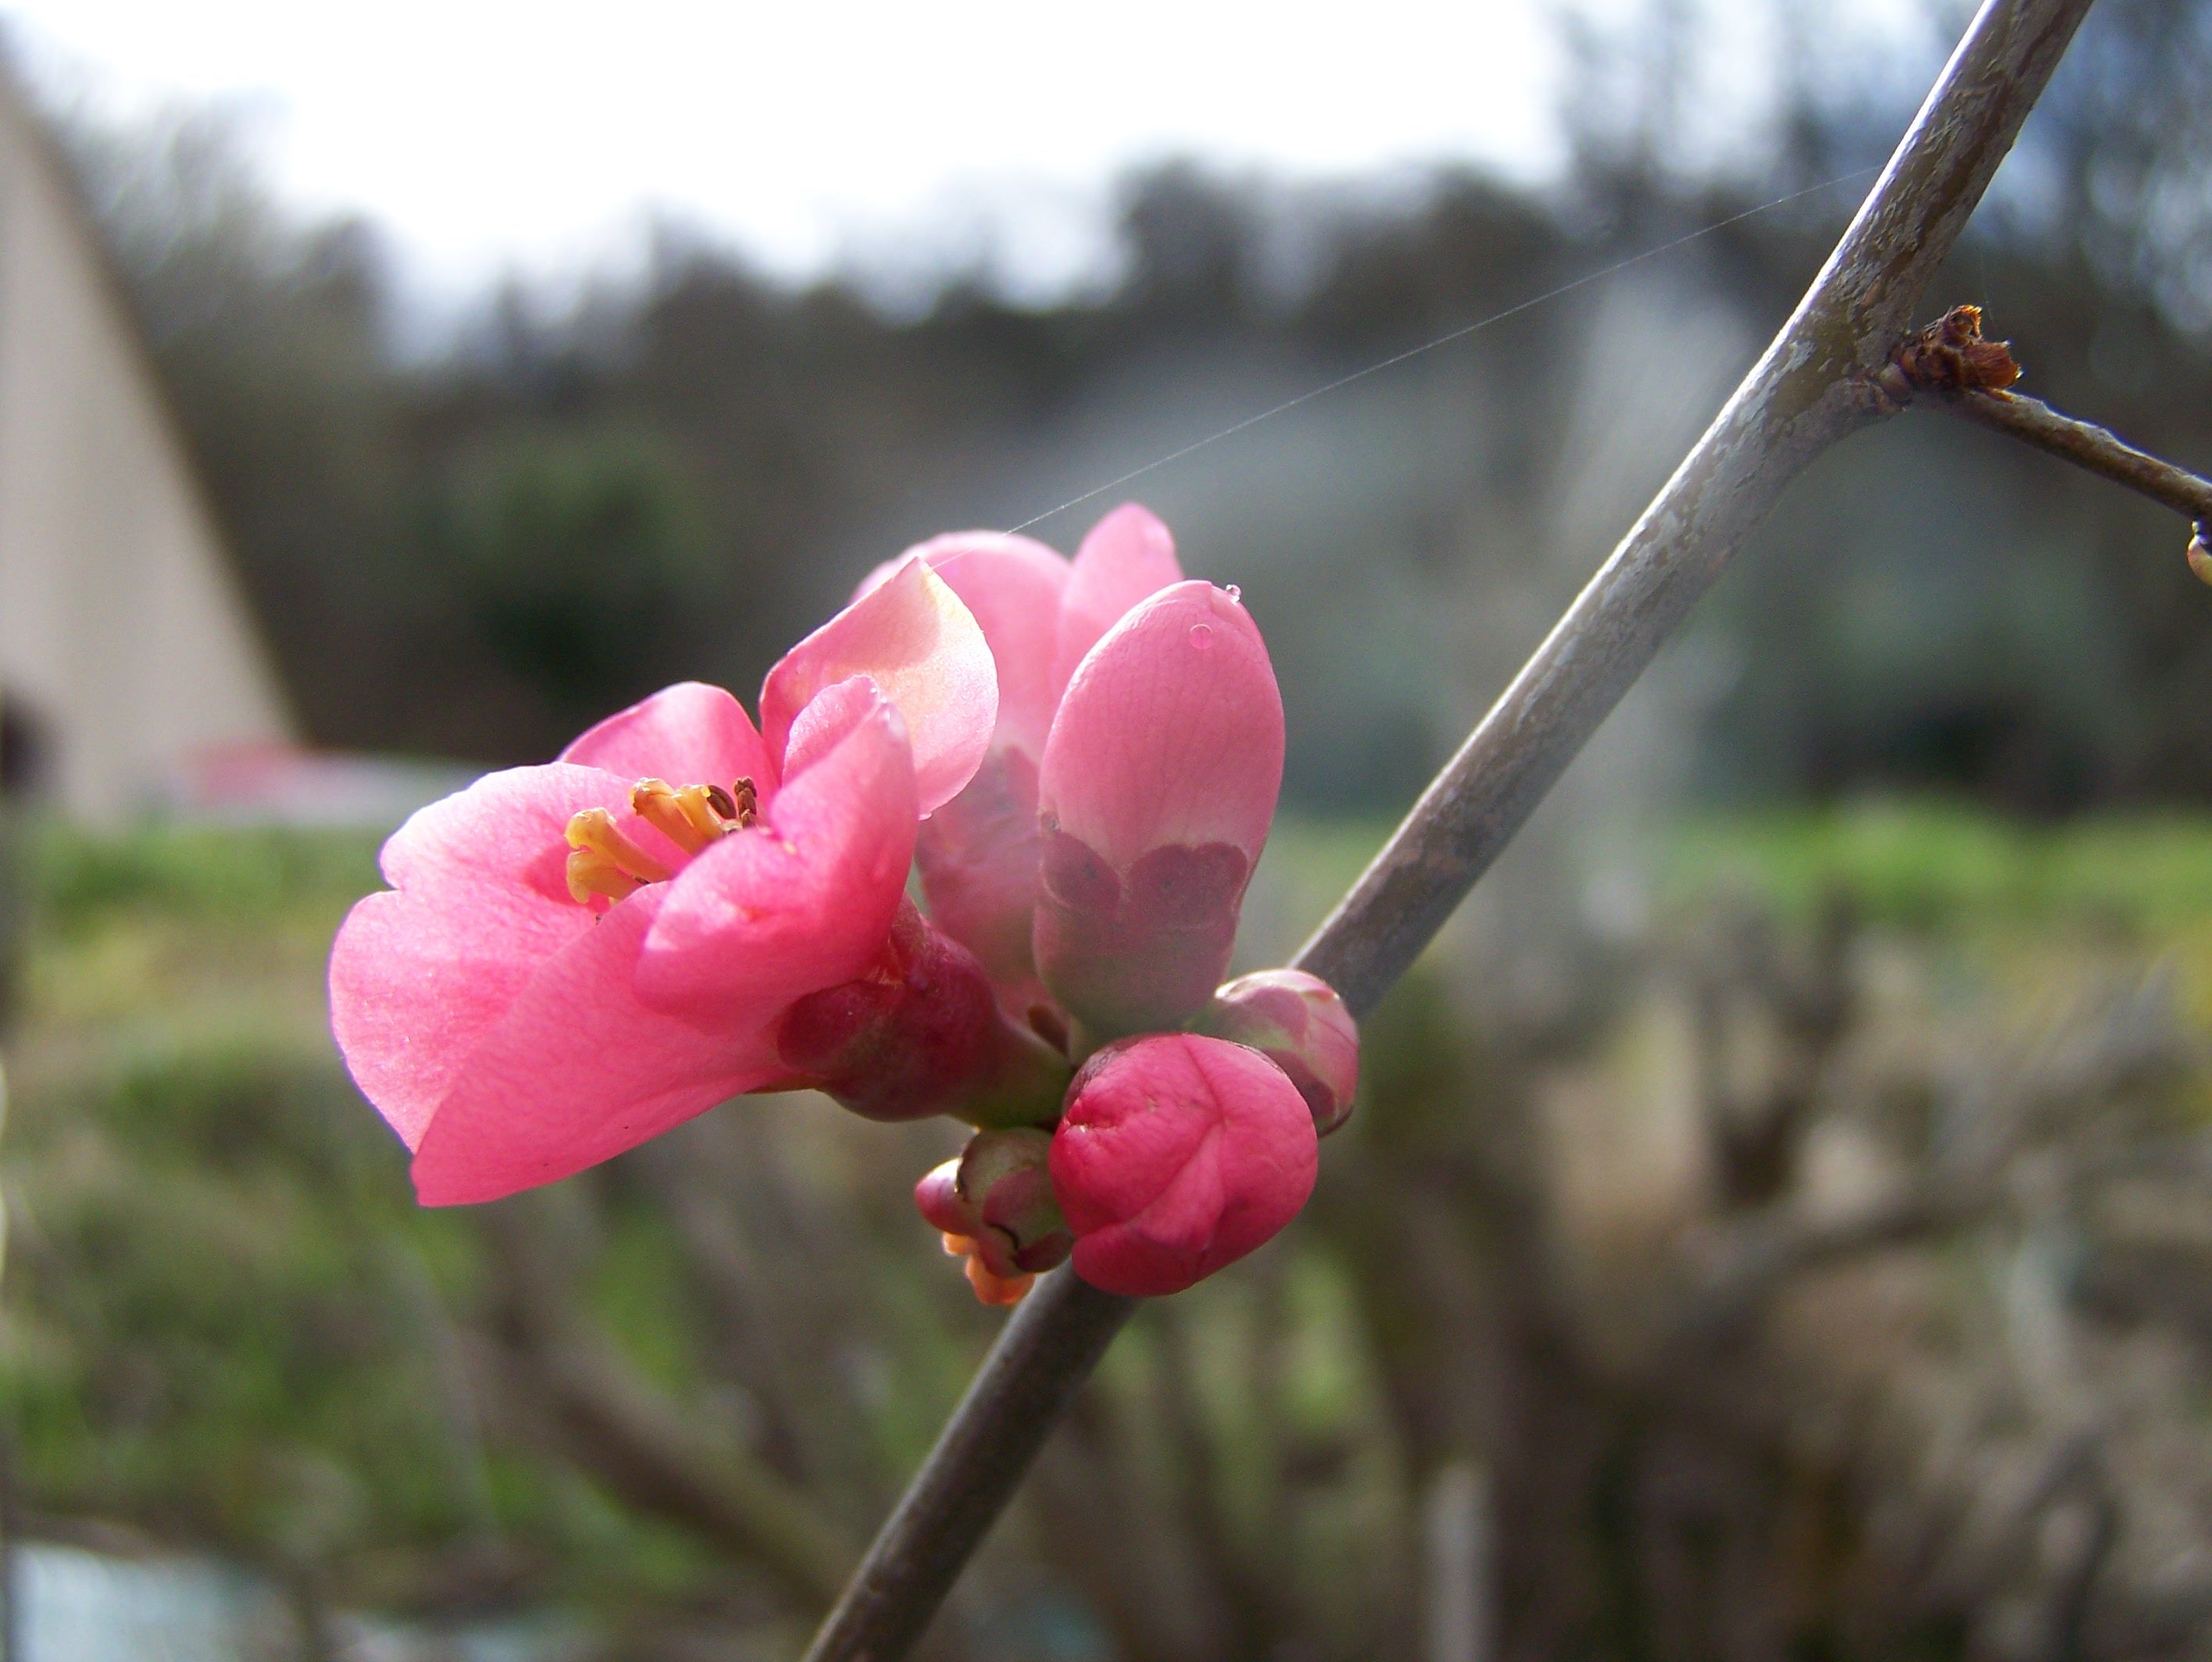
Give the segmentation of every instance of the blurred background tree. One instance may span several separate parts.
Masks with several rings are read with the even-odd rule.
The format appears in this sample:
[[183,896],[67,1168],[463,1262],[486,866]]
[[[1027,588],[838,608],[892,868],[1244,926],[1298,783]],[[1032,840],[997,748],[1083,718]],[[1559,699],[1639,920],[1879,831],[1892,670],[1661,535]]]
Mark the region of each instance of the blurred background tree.
[[[685,672],[743,684],[877,560],[961,519],[1016,520],[1259,408],[1662,241],[1879,156],[1954,19],[1937,7],[1919,32],[1869,31],[1863,56],[1817,70],[1803,61],[1802,8],[1778,1],[1751,19],[1659,3],[1602,26],[1570,11],[1577,93],[1562,113],[1573,163],[1562,185],[1534,191],[1452,171],[1390,189],[1285,185],[1171,161],[1124,184],[1118,283],[1041,310],[999,299],[981,267],[895,314],[836,281],[793,294],[672,226],[636,281],[594,282],[565,302],[510,288],[441,355],[409,352],[373,234],[361,225],[296,223],[271,204],[220,112],[184,115],[136,134],[78,130],[75,143],[318,739],[504,761],[550,753],[586,711]],[[1140,482],[1217,576],[1255,576],[1294,700],[1293,796],[1318,808],[1399,804],[1642,497],[1559,506],[1591,484],[1547,466],[1663,468],[1663,446],[1593,455],[1586,436],[1630,393],[1692,430],[1823,252],[1851,194],[1838,189],[1739,223],[1562,305],[1535,309]],[[1712,609],[1703,646],[1727,670],[1697,720],[1698,779],[1723,792],[1786,795],[1937,783],[2038,811],[2207,792],[2211,670],[2158,515],[1978,435],[1911,423],[1833,459]],[[2203,5],[2132,0],[2097,14],[1960,260],[1954,288],[1990,304],[2041,391],[2171,454],[2201,452],[2212,394],[2202,124],[2174,119],[2212,54]],[[1750,132],[1700,127],[1700,89],[1723,73],[1775,89]],[[1710,366],[1660,352],[1654,313],[1687,306],[1712,322]],[[1440,587],[1484,599],[1472,620],[1436,621]],[[591,605],[574,588],[596,559],[622,573]],[[638,522],[586,552],[624,492]],[[1402,653],[1361,661],[1347,643],[1384,637]],[[1070,543],[1088,506],[1038,528]]]
[[698,505],[669,450],[645,433],[592,432],[571,426],[497,435],[458,459],[424,509],[425,577],[442,572],[456,608],[500,668],[520,679],[544,704],[547,719],[578,731],[699,651],[697,640],[713,635],[714,616]]

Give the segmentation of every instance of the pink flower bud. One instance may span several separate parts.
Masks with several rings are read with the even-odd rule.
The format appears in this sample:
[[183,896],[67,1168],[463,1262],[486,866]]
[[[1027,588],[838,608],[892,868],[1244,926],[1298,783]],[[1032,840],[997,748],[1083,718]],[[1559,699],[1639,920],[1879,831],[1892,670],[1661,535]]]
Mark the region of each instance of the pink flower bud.
[[1317,1133],[1325,1137],[1343,1125],[1352,1113],[1358,1074],[1358,1038],[1356,1022],[1335,991],[1318,978],[1297,970],[1277,969],[1247,974],[1221,987],[1197,1023],[1200,1031],[1256,1049],[1277,1065],[1297,1088],[1311,1111]]
[[957,1234],[967,1232],[975,1222],[958,1191],[957,1180],[960,1161],[957,1156],[934,1167],[917,1182],[913,1194],[917,1209],[926,1221],[942,1233]]
[[1086,534],[1076,555],[1059,607],[1050,681],[1055,700],[1064,692],[1079,664],[1101,637],[1139,603],[1157,592],[1184,579],[1170,531],[1158,517],[1133,501],[1109,511]]
[[1067,1076],[1066,1060],[1028,1031],[1012,1027],[1001,1012],[990,979],[971,953],[933,927],[910,902],[902,903],[884,951],[869,974],[799,999],[791,1006],[776,1030],[776,1050],[792,1083],[812,1085],[866,1119],[901,1121],[946,1113],[977,1124],[1046,1123],[1053,1117]]
[[968,1258],[970,1282],[985,1302],[1016,1302],[1031,1277],[1066,1259],[1073,1241],[1054,1198],[1048,1170],[1051,1136],[1043,1131],[1018,1128],[983,1131],[972,1138],[962,1156],[935,1168],[917,1184],[915,1193],[918,1210],[945,1236],[947,1250]]
[[1073,1256],[1077,1274],[1104,1290],[1133,1297],[1178,1292],[1262,1245],[1298,1213],[1311,1192],[1318,1165],[1313,1117],[1290,1078],[1267,1058],[1243,1046],[1209,1037],[1176,1034],[1149,1035],[1107,1046],[1079,1071],[1049,1153],[1052,1185],[1075,1240]]
[[1129,611],[1091,647],[1074,670],[1047,740],[1038,783],[1041,878],[1033,937],[1038,969],[1048,986],[1093,1036],[1107,1038],[1179,1026],[1204,1006],[1229,963],[1241,901],[1273,815],[1285,752],[1280,697],[1261,635],[1233,593],[1189,581],[1158,591]]

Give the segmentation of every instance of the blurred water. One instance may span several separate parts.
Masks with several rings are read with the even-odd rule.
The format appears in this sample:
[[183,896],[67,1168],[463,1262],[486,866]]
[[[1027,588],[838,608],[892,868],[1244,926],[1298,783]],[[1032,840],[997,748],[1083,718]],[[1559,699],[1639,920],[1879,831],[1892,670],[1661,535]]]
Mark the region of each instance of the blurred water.
[[246,1578],[212,1564],[187,1560],[125,1562],[65,1547],[25,1545],[13,1560],[16,1635],[24,1662],[225,1662],[260,1654],[274,1657],[288,1626],[274,1598]]
[[[283,1600],[267,1582],[218,1561],[201,1558],[119,1559],[65,1546],[25,1543],[14,1556],[16,1662],[288,1662],[300,1653],[295,1624]],[[530,1623],[508,1623],[434,1633],[398,1625],[341,1617],[338,1655],[346,1662],[556,1662],[568,1648],[553,1632]]]

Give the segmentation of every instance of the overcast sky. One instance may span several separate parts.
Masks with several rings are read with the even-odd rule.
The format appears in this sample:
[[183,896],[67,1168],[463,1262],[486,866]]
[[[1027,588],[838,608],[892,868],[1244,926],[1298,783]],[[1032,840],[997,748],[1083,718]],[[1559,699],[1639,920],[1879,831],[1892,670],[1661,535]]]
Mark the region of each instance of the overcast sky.
[[805,275],[855,255],[921,268],[974,246],[980,223],[998,227],[1014,285],[1046,290],[1102,262],[1105,181],[1129,163],[1176,151],[1302,176],[1456,157],[1534,173],[1551,161],[1557,39],[1532,0],[1363,0],[1356,7],[1155,0],[1079,7],[1023,0],[829,4],[386,0],[374,7],[270,0],[0,0],[33,75],[47,88],[125,114],[179,98],[244,101],[273,180],[304,205],[366,212],[391,234],[414,283],[457,293],[505,270],[569,271],[635,246],[648,214],[663,210],[741,246],[773,270]]

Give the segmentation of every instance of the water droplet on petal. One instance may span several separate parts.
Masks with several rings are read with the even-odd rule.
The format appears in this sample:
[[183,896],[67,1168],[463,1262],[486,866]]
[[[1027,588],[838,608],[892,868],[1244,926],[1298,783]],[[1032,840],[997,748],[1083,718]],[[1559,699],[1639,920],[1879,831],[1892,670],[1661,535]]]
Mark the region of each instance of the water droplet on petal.
[[1196,649],[1206,650],[1211,647],[1213,639],[1213,631],[1211,626],[1203,622],[1192,625],[1189,633],[1190,644]]
[[1234,603],[1241,603],[1241,586],[1232,584],[1226,586],[1225,591],[1227,597]]

